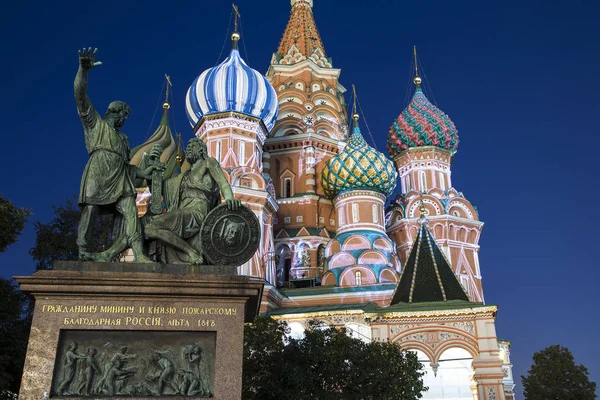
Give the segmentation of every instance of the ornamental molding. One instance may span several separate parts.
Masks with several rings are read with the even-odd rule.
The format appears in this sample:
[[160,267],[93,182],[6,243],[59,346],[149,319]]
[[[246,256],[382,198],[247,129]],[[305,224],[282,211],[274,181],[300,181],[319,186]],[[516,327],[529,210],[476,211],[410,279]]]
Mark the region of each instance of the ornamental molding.
[[[473,342],[475,338],[475,326],[473,321],[458,321],[456,322],[451,322],[431,324],[426,325],[417,323],[407,324],[396,324],[390,325],[390,331],[394,337],[395,336],[400,334],[405,331],[413,330],[426,331],[436,331],[440,333],[446,332],[447,333],[457,333],[454,331],[461,330],[468,334],[467,337]],[[443,335],[445,341],[449,338]]]
[[[313,80],[318,79],[338,79],[341,73],[341,69],[337,68],[326,68],[319,66],[313,59],[307,58],[299,62],[292,64],[271,64],[267,72],[266,76],[271,82],[276,77],[280,78],[289,77],[295,77],[302,72],[309,72],[313,76]],[[343,93],[347,90],[337,81],[336,89],[342,93]]]
[[383,205],[386,200],[386,196],[379,192],[378,191],[361,189],[352,189],[337,195],[333,200],[334,205],[335,204],[347,198],[357,199],[358,201],[358,196],[364,196],[363,199],[361,200],[366,200],[364,197],[371,198],[375,197],[379,199]]
[[342,320],[354,321],[355,320],[360,320],[364,321],[364,312],[361,310],[340,310],[338,311],[324,311],[318,312],[298,313],[290,312],[289,314],[277,315],[272,315],[271,318],[278,320],[286,320],[302,318],[310,319],[314,318]]
[[487,400],[497,400],[497,394],[496,387],[487,387],[487,391],[486,389],[487,395]]
[[468,336],[452,332],[433,330],[429,330],[416,333],[411,333],[401,337],[393,342],[401,344],[407,342],[421,342],[434,350],[446,342],[451,340],[456,341],[456,340],[465,342],[476,346],[476,341]]
[[[416,147],[411,147],[404,150],[394,157],[393,158],[394,161],[402,164],[411,162],[415,160],[436,159],[451,163],[453,155],[457,152],[455,151],[445,149],[435,146],[418,146]],[[431,155],[424,154],[422,153],[430,153]]]
[[266,139],[268,131],[260,119],[248,116],[243,114],[232,112],[228,112],[226,113],[211,114],[203,116],[196,131],[196,137],[203,139],[208,133],[208,131],[221,128],[239,128],[256,134],[259,142],[262,145]]
[[499,308],[494,305],[491,306],[485,306],[473,308],[438,310],[418,311],[387,312],[377,313],[368,313],[368,316],[374,319],[378,317],[383,320],[396,319],[402,321],[406,318],[446,317],[456,316],[459,317],[469,315],[478,318],[486,318],[493,317]]

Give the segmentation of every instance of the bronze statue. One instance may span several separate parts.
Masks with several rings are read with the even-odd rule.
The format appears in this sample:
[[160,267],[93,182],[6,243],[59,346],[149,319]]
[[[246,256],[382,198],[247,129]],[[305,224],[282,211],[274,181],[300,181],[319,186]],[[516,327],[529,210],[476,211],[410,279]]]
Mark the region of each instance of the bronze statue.
[[218,205],[222,194],[229,210],[236,211],[241,207],[241,202],[233,197],[233,192],[217,160],[208,156],[205,143],[194,137],[189,142],[185,152],[186,159],[191,165],[191,169],[183,174],[165,181],[162,192],[167,208],[167,213],[146,217],[145,234],[147,238],[159,240],[175,250],[170,252],[167,248],[166,262],[173,263],[188,262],[194,264],[201,264],[205,262],[200,244],[199,234],[203,222],[208,213]]
[[[127,136],[120,129],[130,114],[130,108],[126,103],[119,101],[111,101],[103,119],[93,106],[87,94],[89,71],[102,63],[95,61],[97,51],[90,48],[79,51],[79,68],[75,78],[74,89],[77,108],[84,130],[86,148],[90,157],[84,171],[80,187],[79,204],[82,210],[78,233],[79,258],[85,260],[110,261],[107,257],[113,254],[118,254],[128,247],[132,248],[136,262],[151,262],[143,253],[143,237],[137,216],[135,183],[136,179],[151,180],[151,174],[158,167],[152,166],[143,171],[137,167],[129,164],[130,158],[130,148]],[[115,215],[118,224],[122,220],[124,232],[109,251],[97,254],[88,252],[87,246],[91,239],[93,222],[98,212]]]

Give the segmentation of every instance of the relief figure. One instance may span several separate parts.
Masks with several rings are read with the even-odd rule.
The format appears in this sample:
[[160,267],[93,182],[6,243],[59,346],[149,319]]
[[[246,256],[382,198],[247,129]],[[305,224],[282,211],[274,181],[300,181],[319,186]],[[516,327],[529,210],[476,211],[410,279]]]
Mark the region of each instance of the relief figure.
[[74,378],[77,365],[77,360],[83,359],[87,356],[76,353],[78,345],[76,342],[72,342],[69,346],[65,354],[64,359],[63,374],[63,378],[60,383],[57,391],[59,395],[67,395],[71,393],[68,390]]

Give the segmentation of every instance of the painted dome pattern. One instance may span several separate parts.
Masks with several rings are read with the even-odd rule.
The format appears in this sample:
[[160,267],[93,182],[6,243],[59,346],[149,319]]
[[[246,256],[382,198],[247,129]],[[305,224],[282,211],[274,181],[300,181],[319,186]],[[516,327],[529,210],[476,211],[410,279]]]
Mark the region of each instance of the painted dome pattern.
[[346,147],[341,153],[330,159],[323,169],[321,176],[321,182],[326,197],[331,200],[341,192],[357,189],[373,190],[389,196],[396,186],[396,171],[391,160],[387,159],[385,155],[379,152],[367,144],[362,135],[359,128],[355,127]]
[[417,88],[413,97],[409,105],[399,116],[390,128],[387,143],[388,152],[392,158],[396,156],[408,148],[426,146],[433,146],[452,151],[457,151],[459,141],[457,129],[454,124],[446,114],[430,102],[423,93],[421,89]]
[[201,73],[194,81],[186,93],[186,112],[189,121],[193,128],[204,115],[233,111],[253,116],[262,119],[269,132],[275,123],[278,113],[278,100],[275,90],[267,79],[257,71],[249,67],[241,57],[237,48],[233,48],[227,58],[220,64]]

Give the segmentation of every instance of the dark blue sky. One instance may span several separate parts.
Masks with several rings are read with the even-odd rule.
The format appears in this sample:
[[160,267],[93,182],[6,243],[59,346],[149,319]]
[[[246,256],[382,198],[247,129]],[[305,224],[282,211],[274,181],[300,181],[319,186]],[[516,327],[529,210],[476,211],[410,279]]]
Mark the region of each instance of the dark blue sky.
[[[481,262],[486,302],[498,304],[497,335],[513,342],[512,360],[516,379],[530,367],[532,353],[555,342],[572,349],[577,362],[588,366],[592,380],[600,383],[600,348],[594,334],[600,329],[598,303],[600,214],[594,201],[600,194],[595,169],[600,83],[600,30],[596,21],[600,8],[598,1],[457,1],[315,0],[315,16],[325,48],[335,67],[342,69],[341,82],[348,88],[355,83],[366,121],[379,149],[383,151],[389,126],[406,105],[412,53],[412,45],[417,45],[429,91],[425,94],[455,121],[461,140],[453,167],[453,184],[477,207],[486,226],[481,240]],[[3,176],[0,192],[18,205],[33,209],[33,220],[48,221],[52,215],[51,206],[76,193],[87,156],[73,98],[72,83],[78,65],[77,49],[89,46],[99,47],[98,59],[105,64],[90,73],[90,97],[100,110],[116,98],[128,102],[134,111],[124,127],[133,147],[143,141],[158,125],[160,109],[152,123],[163,83],[163,73],[170,73],[173,83],[172,124],[186,139],[193,136],[183,109],[185,91],[197,75],[225,57],[230,41],[222,51],[230,16],[230,2],[92,1],[35,2],[8,2],[0,16],[2,46],[0,110],[2,114]],[[241,54],[252,67],[264,73],[283,33],[290,11],[289,0],[239,1],[243,37]],[[0,255],[1,274],[5,276],[29,274],[35,269],[27,250],[34,244],[33,224],[29,224],[19,242]]]

